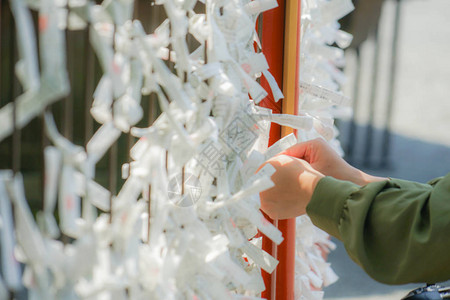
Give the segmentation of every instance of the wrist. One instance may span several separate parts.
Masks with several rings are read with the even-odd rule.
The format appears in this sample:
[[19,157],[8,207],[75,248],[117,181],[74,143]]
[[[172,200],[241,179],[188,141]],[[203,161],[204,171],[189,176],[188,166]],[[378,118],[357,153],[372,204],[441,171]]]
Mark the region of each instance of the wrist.
[[299,180],[300,190],[303,191],[303,195],[301,197],[302,201],[299,202],[301,214],[307,213],[306,212],[306,207],[309,203],[315,191],[316,187],[321,179],[325,177],[322,173],[315,171],[313,172],[304,172],[304,173],[300,175]]
[[358,185],[363,186],[367,185],[368,183],[388,180],[388,178],[383,177],[379,177],[368,174],[358,169],[354,168],[354,171],[352,176],[350,180],[348,180]]

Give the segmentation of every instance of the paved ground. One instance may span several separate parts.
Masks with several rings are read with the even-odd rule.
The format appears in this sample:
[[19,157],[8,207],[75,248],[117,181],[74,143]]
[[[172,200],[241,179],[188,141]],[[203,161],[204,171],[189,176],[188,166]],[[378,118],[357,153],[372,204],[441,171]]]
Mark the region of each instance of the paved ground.
[[[450,0],[403,0],[397,82],[393,119],[393,138],[389,161],[391,162],[387,168],[376,168],[381,159],[379,150],[381,147],[380,130],[375,130],[374,148],[371,168],[362,164],[366,125],[369,113],[367,109],[370,88],[370,55],[372,47],[369,42],[362,53],[366,56],[364,63],[362,91],[359,97],[361,104],[357,115],[358,125],[354,163],[370,173],[423,182],[450,172]],[[342,244],[338,244],[338,249],[330,254],[329,259],[334,269],[341,279],[335,284],[325,289],[325,299],[361,299],[365,300],[392,299],[399,299],[418,285],[398,286],[389,286],[378,283],[371,279],[354,263],[347,256]],[[384,115],[383,110],[386,93],[386,76],[388,62],[389,42],[392,30],[393,4],[387,1],[383,11],[381,37],[383,43],[380,60],[381,66],[375,113],[375,127],[381,127]],[[348,130],[347,124],[342,124],[343,141],[345,142]]]

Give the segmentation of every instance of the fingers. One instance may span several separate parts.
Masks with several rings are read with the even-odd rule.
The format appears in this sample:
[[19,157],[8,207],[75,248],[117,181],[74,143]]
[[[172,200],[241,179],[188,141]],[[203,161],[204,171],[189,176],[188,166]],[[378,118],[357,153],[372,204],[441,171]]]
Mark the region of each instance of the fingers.
[[314,163],[314,161],[317,156],[317,152],[326,147],[328,147],[327,143],[321,138],[316,139],[300,143],[297,144],[281,152],[264,163],[258,168],[257,172],[266,164],[269,162],[273,163],[274,162],[279,162],[278,160],[280,156],[288,156],[281,160],[286,161],[287,157],[295,158],[303,160],[310,164]]
[[286,171],[288,170],[292,170],[298,174],[306,170],[313,170],[315,171],[310,165],[308,162],[302,159],[282,154],[280,154],[268,160],[266,163],[270,163],[277,171],[282,169],[282,170]]
[[300,143],[293,146],[280,153],[280,155],[285,155],[294,157],[307,160],[305,157],[309,156],[309,154],[310,142],[303,142],[305,143]]
[[316,139],[300,143],[297,144],[291,147],[280,153],[281,154],[290,156],[298,158],[305,160],[310,163],[313,156],[313,151],[317,150],[319,147],[323,147],[324,142],[325,143],[322,139],[318,138]]
[[294,161],[301,161],[302,159],[292,155],[286,153],[288,149],[285,151],[280,153],[273,157],[272,157],[259,166],[257,170],[256,169],[256,174],[261,169],[267,164],[270,163],[276,169],[277,169],[285,165]]
[[279,169],[290,162],[292,162],[295,158],[286,155],[280,154],[269,159],[265,162],[258,168],[257,172],[263,167],[267,164],[271,164],[277,171]]

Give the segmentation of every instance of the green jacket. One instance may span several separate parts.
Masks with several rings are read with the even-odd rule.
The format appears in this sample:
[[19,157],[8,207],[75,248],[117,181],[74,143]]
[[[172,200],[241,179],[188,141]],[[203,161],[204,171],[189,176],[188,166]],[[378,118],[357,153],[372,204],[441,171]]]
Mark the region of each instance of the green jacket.
[[338,180],[331,177],[324,177],[318,183],[311,200],[307,207],[307,213],[314,224],[343,242],[350,257],[357,263],[373,278],[381,282],[391,284],[401,284],[415,282],[425,282],[432,283],[450,280],[450,173],[444,177],[435,179],[426,184],[396,179],[370,183],[362,187],[350,182]]

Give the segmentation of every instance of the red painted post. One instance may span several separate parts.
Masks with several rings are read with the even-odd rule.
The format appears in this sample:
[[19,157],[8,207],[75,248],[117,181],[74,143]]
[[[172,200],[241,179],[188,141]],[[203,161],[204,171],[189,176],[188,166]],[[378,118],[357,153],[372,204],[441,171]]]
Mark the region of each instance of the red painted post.
[[[278,0],[279,7],[264,13],[262,19],[262,50],[266,57],[269,65],[270,71],[279,85],[283,87],[284,98],[281,102],[275,103],[268,84],[263,77],[260,84],[269,92],[269,96],[260,104],[265,107],[271,108],[274,113],[284,113],[297,114],[298,97],[300,38],[300,0]],[[272,275],[262,271],[266,288],[261,297],[271,300],[289,300],[294,299],[295,265],[295,219],[272,221],[283,233],[284,241],[277,247],[267,238],[263,236],[263,249],[279,260],[279,265]],[[276,124],[272,124],[269,143],[271,145],[283,136],[291,132],[288,128],[282,128]]]
[[[278,0],[278,7],[263,13],[262,20],[262,34],[261,38],[262,50],[266,57],[269,66],[269,70],[276,80],[279,86],[282,86],[284,43],[284,22],[285,0]],[[277,269],[270,275],[262,269],[262,273],[266,289],[262,294],[262,297],[271,300],[275,300],[276,286],[276,279]],[[281,113],[282,105],[281,101],[277,103],[275,102],[268,83],[263,76],[261,82],[262,87],[269,93],[268,97],[261,102],[260,105],[271,109],[275,113]],[[277,247],[271,240],[263,236],[262,244],[262,248],[273,256],[277,258]],[[269,145],[271,145],[281,138],[281,127],[276,124],[272,124],[270,134]],[[276,225],[278,225],[266,215],[266,218]]]

